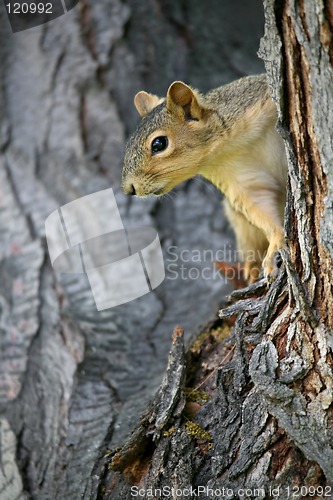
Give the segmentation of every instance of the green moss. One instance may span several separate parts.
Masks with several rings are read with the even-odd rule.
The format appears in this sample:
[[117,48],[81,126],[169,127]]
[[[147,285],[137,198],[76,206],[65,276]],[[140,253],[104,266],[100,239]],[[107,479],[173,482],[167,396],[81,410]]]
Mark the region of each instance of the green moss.
[[175,430],[175,426],[170,427],[168,430],[167,430],[163,432],[163,436],[166,437],[168,437],[174,433],[176,429]]
[[106,491],[106,489],[105,485],[100,485],[99,488],[99,494],[100,494],[104,495]]
[[218,343],[225,339],[230,333],[230,327],[226,325],[223,325],[211,331],[211,335],[213,336],[217,343]]
[[206,392],[202,391],[188,387],[189,388],[185,388],[186,400],[189,402],[195,402],[202,406],[210,399],[210,397]]
[[188,434],[198,441],[207,441],[211,442],[212,438],[209,432],[205,430],[198,424],[194,422],[188,421],[185,423],[185,427]]
[[205,341],[209,338],[210,334],[210,331],[206,331],[206,332],[201,333],[198,338],[192,345],[190,349],[193,352],[200,352]]
[[219,343],[227,337],[230,333],[230,327],[225,324],[211,330],[205,331],[200,334],[198,338],[192,345],[190,349],[192,353],[200,353],[203,347],[206,342],[211,342],[212,337],[214,339],[215,343]]

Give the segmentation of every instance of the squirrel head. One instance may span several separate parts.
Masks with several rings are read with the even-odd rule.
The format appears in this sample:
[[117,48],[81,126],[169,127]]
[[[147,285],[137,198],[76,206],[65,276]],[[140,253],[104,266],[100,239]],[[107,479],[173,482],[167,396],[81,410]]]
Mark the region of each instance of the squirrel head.
[[157,196],[165,194],[179,183],[192,177],[199,173],[202,159],[209,145],[209,139],[214,135],[209,119],[213,111],[205,107],[199,93],[182,82],[176,81],[170,85],[165,99],[142,91],[135,95],[134,103],[142,119],[134,133],[130,138],[126,146],[122,178],[122,185],[124,193],[142,196],[153,194]]

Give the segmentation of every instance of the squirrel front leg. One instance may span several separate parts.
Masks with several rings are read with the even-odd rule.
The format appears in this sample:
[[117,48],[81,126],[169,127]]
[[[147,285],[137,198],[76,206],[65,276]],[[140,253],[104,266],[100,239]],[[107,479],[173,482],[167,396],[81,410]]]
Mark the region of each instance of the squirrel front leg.
[[268,241],[268,246],[266,255],[263,261],[264,274],[268,281],[272,281],[276,278],[278,271],[275,261],[275,253],[281,250],[285,245],[284,231],[279,210],[279,204],[277,194],[266,190],[258,191],[249,193],[245,192],[238,196],[237,204],[240,208],[242,212],[248,220],[264,233]]
[[285,247],[284,231],[283,228],[277,228],[272,234],[267,251],[267,253],[264,259],[263,264],[264,274],[268,281],[272,281],[276,278],[278,273],[278,269],[275,262],[275,253],[279,251]]
[[261,230],[251,223],[241,212],[234,210],[227,198],[224,199],[224,207],[225,213],[236,236],[237,248],[237,260],[244,266],[243,271],[245,279],[248,283],[252,283],[258,279],[263,260],[268,248],[268,242],[262,230]]

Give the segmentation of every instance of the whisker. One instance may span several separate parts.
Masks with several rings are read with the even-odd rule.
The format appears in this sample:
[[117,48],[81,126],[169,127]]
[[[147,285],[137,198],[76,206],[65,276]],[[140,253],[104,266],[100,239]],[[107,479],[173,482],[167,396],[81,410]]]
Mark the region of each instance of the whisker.
[[205,181],[199,177],[194,177],[193,179],[199,183],[204,185],[204,186],[208,188],[208,190],[212,192],[216,192],[216,188],[211,184]]
[[158,200],[160,201],[166,198],[166,197],[170,198],[173,202],[175,201],[174,197],[172,195],[176,196],[176,193],[174,191],[170,191],[170,192],[163,193],[163,194],[158,196]]
[[[145,179],[148,181],[153,181],[160,178],[161,176],[161,171],[154,173],[146,175],[145,174]],[[165,179],[167,179],[167,175],[169,174],[173,174],[182,171],[179,169],[174,169],[170,170],[170,169],[165,173],[164,178]]]
[[[176,193],[171,191],[171,192],[165,194],[174,202],[175,201]],[[173,193],[174,197],[172,195]]]
[[[175,201],[176,200],[172,197],[171,192],[169,192],[164,194],[163,194],[162,198],[167,197],[171,199],[173,203]],[[174,192],[173,194],[175,194]]]
[[174,172],[176,171],[181,172],[186,171],[186,167],[176,167],[169,169],[170,172]]

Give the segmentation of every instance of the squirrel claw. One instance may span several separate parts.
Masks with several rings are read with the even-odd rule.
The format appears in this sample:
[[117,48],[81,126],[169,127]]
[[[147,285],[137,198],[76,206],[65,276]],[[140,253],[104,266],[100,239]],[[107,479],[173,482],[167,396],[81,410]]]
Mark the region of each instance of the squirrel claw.
[[279,267],[276,262],[275,256],[273,254],[273,257],[269,258],[270,259],[265,258],[263,262],[264,275],[267,280],[268,285],[269,284],[273,283],[276,279],[278,275],[279,271]]

